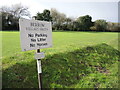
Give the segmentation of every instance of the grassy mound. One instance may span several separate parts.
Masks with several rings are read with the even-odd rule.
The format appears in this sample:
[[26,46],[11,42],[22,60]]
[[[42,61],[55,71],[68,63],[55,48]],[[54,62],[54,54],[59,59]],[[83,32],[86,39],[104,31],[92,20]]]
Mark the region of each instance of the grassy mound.
[[[70,52],[54,54],[55,55],[48,55],[43,59],[42,60],[42,76],[43,88],[117,88],[118,86],[118,60],[120,52],[112,47],[106,44],[100,44],[96,46],[90,46]],[[21,53],[13,55],[15,56],[7,57],[3,58],[3,88],[38,88],[36,62],[37,61],[33,59],[34,57],[33,53],[29,52],[26,53]],[[9,62],[9,66],[8,64]]]

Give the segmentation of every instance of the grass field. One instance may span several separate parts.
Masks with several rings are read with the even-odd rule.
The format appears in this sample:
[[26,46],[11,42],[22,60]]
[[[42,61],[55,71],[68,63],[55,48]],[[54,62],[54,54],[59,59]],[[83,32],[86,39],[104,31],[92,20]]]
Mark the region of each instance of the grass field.
[[[47,50],[47,52],[54,53],[75,50],[73,49],[84,47],[89,45],[93,45],[97,44],[104,43],[111,45],[115,48],[118,48],[118,43],[117,45],[118,37],[118,33],[106,32],[107,33],[101,32],[95,32],[97,33],[93,32],[53,32],[53,48],[47,49],[42,50],[45,51]],[[2,35],[2,52],[3,56],[8,56],[15,53],[21,52],[20,43],[20,33],[18,32],[3,32]],[[52,52],[53,51],[55,52]]]
[[[46,56],[42,61],[43,75],[43,87],[50,88],[114,88],[118,87],[118,57],[119,53],[118,48],[118,33],[108,32],[53,32],[53,47],[51,48],[42,49],[43,53],[44,51]],[[3,82],[3,87],[5,88],[9,87],[18,88],[38,88],[37,76],[36,65],[36,61],[34,57],[35,50],[31,51],[23,52],[21,52],[20,43],[20,33],[18,32],[0,32],[1,35],[2,33],[2,50]]]

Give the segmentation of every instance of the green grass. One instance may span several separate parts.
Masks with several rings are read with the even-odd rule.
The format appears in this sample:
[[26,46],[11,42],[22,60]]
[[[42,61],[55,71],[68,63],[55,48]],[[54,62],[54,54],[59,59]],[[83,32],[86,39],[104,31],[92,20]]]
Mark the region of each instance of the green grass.
[[[106,32],[57,32],[53,32],[53,48],[50,48],[42,49],[43,52],[45,52],[46,56],[42,61],[42,71],[43,71],[42,75],[43,87],[50,88],[117,88],[118,86],[118,56],[120,53],[117,49],[118,49],[118,33]],[[19,32],[1,32],[0,33],[2,33],[2,46],[3,44],[2,50],[3,56],[2,60],[3,72],[3,87],[6,88],[38,88],[37,76],[36,61],[34,57],[35,50],[31,51],[23,52],[21,52],[19,36]]]
[[[118,33],[106,32],[95,32],[97,33],[93,32],[53,32],[53,48],[48,49],[44,49],[42,50],[50,53],[52,52],[53,53],[57,53],[66,51],[70,51],[81,47],[85,47],[85,46],[98,44],[102,43],[106,43],[113,46],[113,47],[117,49],[118,47],[117,42],[118,44]],[[3,56],[7,56],[12,55],[12,54],[21,52],[20,43],[20,33],[18,32],[2,32],[2,52]]]

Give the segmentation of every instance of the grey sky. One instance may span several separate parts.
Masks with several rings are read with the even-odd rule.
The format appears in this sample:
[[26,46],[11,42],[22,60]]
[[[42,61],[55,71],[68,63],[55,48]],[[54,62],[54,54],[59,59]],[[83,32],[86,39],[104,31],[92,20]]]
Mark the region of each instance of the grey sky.
[[8,6],[12,6],[10,5],[21,3],[21,4],[29,7],[29,11],[30,11],[32,16],[36,14],[37,12],[41,12],[45,9],[49,9],[50,10],[51,8],[55,8],[59,11],[65,13],[68,17],[72,17],[76,18],[80,16],[87,15],[88,15],[92,16],[93,20],[94,21],[98,19],[104,19],[108,21],[114,22],[118,22],[118,1],[120,0],[2,0],[0,4],[0,7],[4,5]]
[[48,6],[46,7],[48,8],[55,8],[59,11],[64,13],[69,17],[74,16],[72,17],[77,17],[85,15],[89,15],[92,16],[93,20],[94,21],[98,19],[104,19],[108,21],[114,22],[118,22],[118,3],[116,2],[69,2],[65,3],[67,2],[61,3],[63,2],[59,3],[56,2],[52,3],[54,2],[45,3],[47,2],[41,4]]

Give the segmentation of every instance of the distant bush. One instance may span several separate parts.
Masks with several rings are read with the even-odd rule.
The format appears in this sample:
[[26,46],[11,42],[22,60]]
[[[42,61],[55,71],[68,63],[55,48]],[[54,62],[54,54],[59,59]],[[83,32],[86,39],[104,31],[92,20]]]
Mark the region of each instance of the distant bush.
[[116,23],[108,22],[107,29],[107,31],[120,31],[120,23]]
[[89,30],[96,31],[96,27],[94,26],[93,26],[89,28],[91,29]]
[[96,20],[94,24],[96,30],[99,31],[105,31],[107,26],[107,24],[106,20],[105,20],[99,19],[101,20]]

